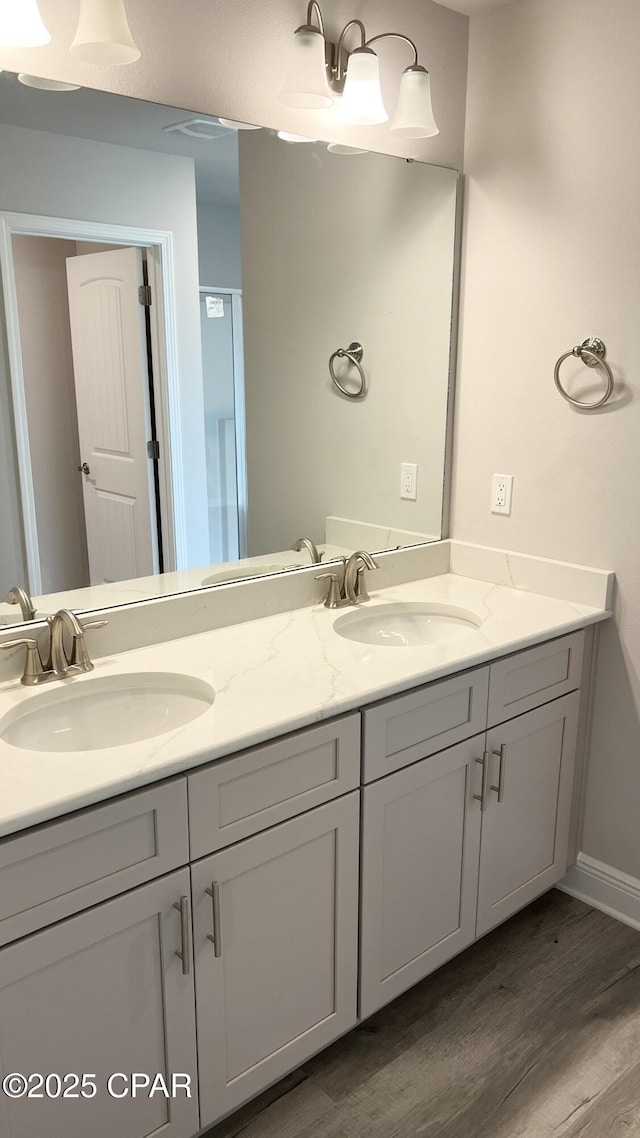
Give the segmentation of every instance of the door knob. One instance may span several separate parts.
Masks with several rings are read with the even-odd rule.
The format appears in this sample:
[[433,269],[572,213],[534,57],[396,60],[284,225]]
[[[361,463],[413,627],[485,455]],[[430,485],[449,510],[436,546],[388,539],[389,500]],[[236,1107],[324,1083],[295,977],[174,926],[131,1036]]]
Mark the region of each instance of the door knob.
[[77,467],[78,472],[80,472],[86,475],[90,475],[90,467],[85,461],[83,464]]

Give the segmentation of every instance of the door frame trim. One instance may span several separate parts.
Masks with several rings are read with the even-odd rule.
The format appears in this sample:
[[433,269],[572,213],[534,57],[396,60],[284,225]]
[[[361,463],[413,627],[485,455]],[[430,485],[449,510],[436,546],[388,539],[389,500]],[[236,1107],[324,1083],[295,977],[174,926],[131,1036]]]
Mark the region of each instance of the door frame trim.
[[153,341],[157,357],[154,361],[154,383],[156,387],[157,429],[161,452],[160,467],[160,504],[165,572],[187,565],[186,508],[184,487],[177,329],[175,314],[176,294],[173,233],[166,231],[55,217],[0,211],[0,270],[2,284],[22,515],[29,590],[34,595],[41,595],[42,584],[23,367],[12,243],[14,234],[147,248],[149,252],[149,269],[154,298],[150,311]]
[[236,480],[237,496],[239,557],[243,559],[249,556],[248,547],[248,482],[244,353],[243,316],[243,289],[200,285],[199,290],[200,297],[216,292],[230,297],[232,310],[233,379],[234,395],[234,424],[236,455]]

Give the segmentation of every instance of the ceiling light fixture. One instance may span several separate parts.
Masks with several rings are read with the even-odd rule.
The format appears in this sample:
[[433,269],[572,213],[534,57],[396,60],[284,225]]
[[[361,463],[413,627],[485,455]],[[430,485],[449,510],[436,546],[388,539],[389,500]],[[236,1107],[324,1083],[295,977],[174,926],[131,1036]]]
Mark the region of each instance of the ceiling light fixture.
[[81,0],[79,21],[75,37],[70,49],[70,53],[84,62],[109,66],[118,66],[132,63],[140,59],[141,53],[132,36],[127,19],[124,0]]
[[[387,38],[405,42],[413,51],[413,63],[402,73],[398,102],[390,132],[406,138],[429,138],[439,133],[432,109],[430,75],[419,63],[417,48],[414,42],[403,34],[392,32],[384,33],[368,38],[363,24],[358,18],[347,22],[335,44],[326,38],[321,10],[316,0],[311,0],[307,9],[307,22],[295,31],[287,71],[280,93],[280,101],[291,107],[313,110],[327,109],[342,95],[336,115],[340,122],[355,125],[370,125],[386,122],[389,117],[385,107],[380,84],[378,57],[372,46]],[[349,53],[345,46],[346,37],[355,27],[360,33],[360,44]]]
[[234,130],[257,130],[261,129],[258,125],[252,124],[219,116],[218,119],[219,123],[228,128]]
[[37,0],[0,0],[0,47],[19,48],[28,48],[42,46],[50,42],[51,37],[43,21],[38,7]]

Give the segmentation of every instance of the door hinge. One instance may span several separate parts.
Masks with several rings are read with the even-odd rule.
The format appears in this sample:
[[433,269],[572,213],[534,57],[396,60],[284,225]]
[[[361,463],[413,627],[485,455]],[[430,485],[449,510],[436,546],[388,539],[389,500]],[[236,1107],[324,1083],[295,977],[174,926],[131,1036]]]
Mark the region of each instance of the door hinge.
[[148,458],[153,460],[158,461],[160,457],[160,446],[158,440],[153,439],[147,442],[147,448]]
[[138,292],[139,302],[141,306],[150,307],[152,303],[152,291],[150,285],[139,286]]

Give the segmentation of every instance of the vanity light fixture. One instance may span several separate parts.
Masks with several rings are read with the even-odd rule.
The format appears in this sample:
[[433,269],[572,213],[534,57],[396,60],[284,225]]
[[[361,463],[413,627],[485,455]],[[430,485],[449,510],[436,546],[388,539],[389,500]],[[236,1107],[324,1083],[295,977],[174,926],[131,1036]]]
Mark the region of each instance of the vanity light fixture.
[[38,6],[37,0],[0,0],[0,47],[19,48],[28,48],[42,46],[50,42],[51,37],[42,19]]
[[228,128],[234,130],[258,130],[262,128],[254,124],[247,123],[218,116],[219,123]]
[[313,137],[301,135],[282,130],[277,131],[278,138],[289,143],[295,144],[302,143],[313,143],[318,141],[318,139]]
[[18,81],[25,86],[49,92],[69,92],[81,89],[79,85],[72,84],[45,78],[25,73],[18,73]]
[[[350,20],[342,30],[336,44],[326,38],[321,10],[316,0],[311,0],[307,9],[307,23],[295,30],[288,68],[280,94],[280,101],[289,106],[312,110],[326,109],[342,97],[335,114],[340,122],[355,125],[370,125],[386,122],[389,116],[385,107],[380,84],[378,55],[372,46],[387,38],[405,42],[413,52],[413,62],[402,74],[396,112],[389,131],[405,138],[428,138],[439,133],[432,109],[430,75],[419,63],[417,47],[409,37],[397,32],[381,33],[368,39],[363,22],[357,19]],[[354,27],[359,32],[360,44],[349,53],[344,42]]]
[[131,34],[125,9],[124,0],[81,0],[79,21],[75,37],[69,52],[82,61],[94,64],[113,66],[129,64],[139,60],[141,53]]

